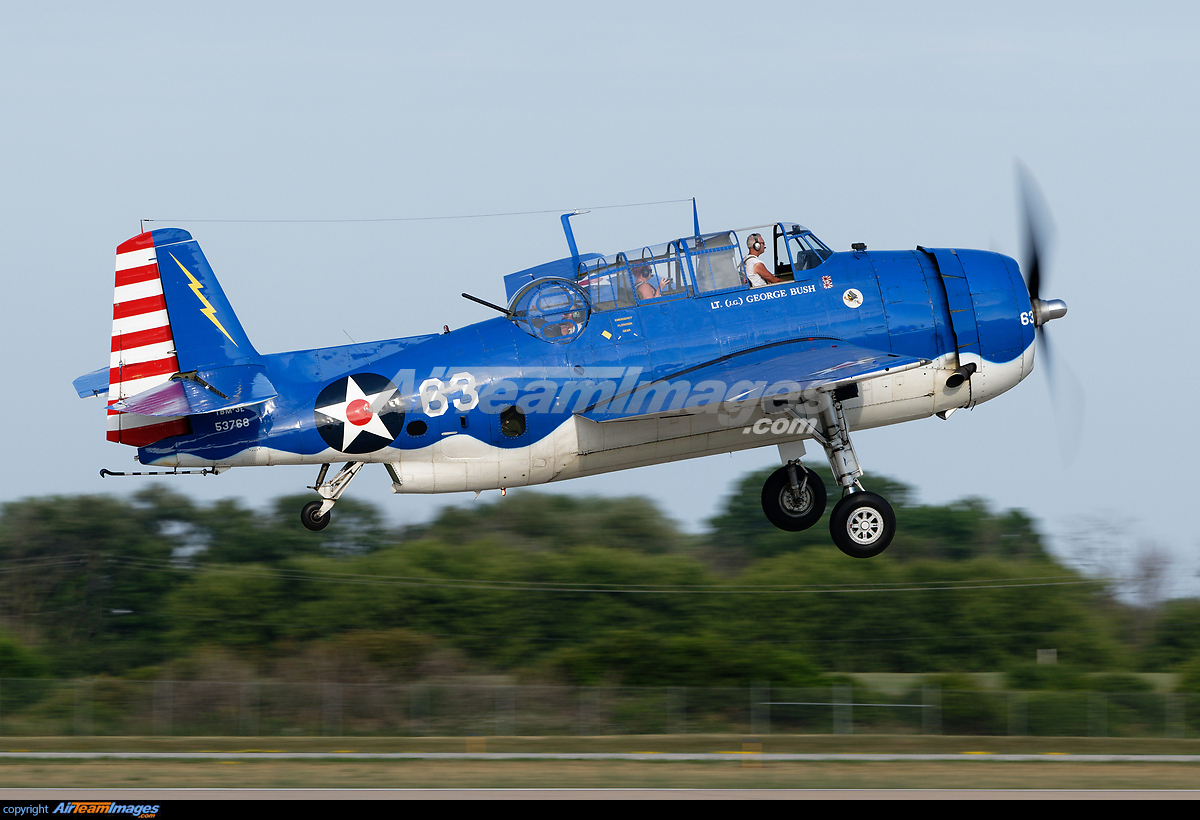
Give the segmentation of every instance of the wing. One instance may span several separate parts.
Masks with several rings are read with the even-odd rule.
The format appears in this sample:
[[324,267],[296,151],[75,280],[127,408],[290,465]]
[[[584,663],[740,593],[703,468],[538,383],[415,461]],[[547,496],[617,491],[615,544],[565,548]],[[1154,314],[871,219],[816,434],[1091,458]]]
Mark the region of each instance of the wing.
[[929,364],[928,359],[867,349],[833,338],[810,338],[734,353],[675,373],[667,377],[640,384],[633,390],[587,408],[582,415],[595,421],[604,422],[693,413],[769,396],[780,402],[813,390],[829,390],[875,377],[903,371]]

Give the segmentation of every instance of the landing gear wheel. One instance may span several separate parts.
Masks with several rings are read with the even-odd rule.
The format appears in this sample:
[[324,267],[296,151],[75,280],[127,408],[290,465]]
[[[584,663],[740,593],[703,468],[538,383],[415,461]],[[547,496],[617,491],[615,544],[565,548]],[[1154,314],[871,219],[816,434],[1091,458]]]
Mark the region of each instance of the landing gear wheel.
[[301,520],[305,527],[312,531],[319,531],[324,529],[329,523],[331,519],[330,513],[320,514],[320,510],[323,502],[319,501],[314,501],[307,504],[302,508],[301,515]]
[[830,529],[833,540],[840,550],[851,557],[862,558],[874,557],[884,551],[890,543],[896,531],[895,514],[886,500],[876,494],[868,492],[857,492],[843,497],[833,509],[830,520]]
[[762,492],[762,504],[765,515],[772,524],[785,531],[796,532],[808,529],[819,520],[826,507],[826,491],[823,481],[814,473],[796,464],[797,479],[803,488],[798,491],[792,487],[788,466],[785,465],[771,474],[765,483]]

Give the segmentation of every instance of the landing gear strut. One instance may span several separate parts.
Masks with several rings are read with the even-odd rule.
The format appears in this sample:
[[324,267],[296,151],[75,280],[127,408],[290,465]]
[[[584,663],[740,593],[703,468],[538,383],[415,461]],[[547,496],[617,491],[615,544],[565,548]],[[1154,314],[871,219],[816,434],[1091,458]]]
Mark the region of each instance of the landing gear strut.
[[333,479],[324,481],[330,464],[322,465],[315,484],[310,487],[321,495],[323,500],[310,502],[304,506],[301,512],[301,521],[308,530],[319,531],[328,526],[331,518],[330,512],[350,482],[366,462],[349,462],[343,466]]

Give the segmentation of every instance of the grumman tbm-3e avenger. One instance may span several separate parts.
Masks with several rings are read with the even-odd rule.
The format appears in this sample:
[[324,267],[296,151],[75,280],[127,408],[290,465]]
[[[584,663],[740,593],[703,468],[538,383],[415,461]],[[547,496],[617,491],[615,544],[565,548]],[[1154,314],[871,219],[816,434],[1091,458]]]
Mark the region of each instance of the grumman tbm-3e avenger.
[[[524,486],[775,444],[784,464],[767,479],[761,495],[765,516],[783,530],[800,531],[818,522],[827,504],[823,482],[799,462],[808,440],[823,447],[842,495],[829,517],[832,539],[848,556],[869,557],[884,551],[895,533],[895,517],[887,501],[862,487],[852,431],[951,413],[994,398],[1019,383],[1033,369],[1035,329],[1067,312],[1061,300],[1040,300],[1036,245],[1024,281],[1015,260],[995,252],[919,247],[915,250],[834,252],[802,225],[784,221],[749,231],[700,232],[664,243],[606,255],[578,252],[568,215],[561,217],[571,256],[506,276],[507,308],[471,297],[504,315],[443,333],[275,354],[259,354],[248,338],[197,243],[185,230],[166,228],[143,233],[117,246],[110,366],[75,380],[80,396],[107,395],[108,440],[137,447],[142,464],[220,472],[232,467],[292,464],[319,465],[315,500],[302,509],[302,521],[312,531],[325,527],[336,502],[365,463],[383,463],[396,493],[438,493]],[[334,461],[346,463],[331,479],[327,472]]]

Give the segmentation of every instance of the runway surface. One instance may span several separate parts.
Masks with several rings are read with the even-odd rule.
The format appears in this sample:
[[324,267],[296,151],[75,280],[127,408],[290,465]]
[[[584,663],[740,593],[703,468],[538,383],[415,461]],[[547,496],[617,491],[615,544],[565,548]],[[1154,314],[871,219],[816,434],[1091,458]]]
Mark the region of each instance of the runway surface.
[[0,753],[0,759],[90,760],[111,759],[184,760],[476,760],[491,761],[514,760],[598,760],[725,761],[735,760],[771,762],[905,762],[988,760],[1000,762],[1081,762],[1200,763],[1200,755],[1140,754],[1071,754],[1061,753],[1017,754],[970,752],[947,754],[895,753],[764,753],[742,752],[688,753],[637,752],[629,753],[544,753],[525,752],[503,753],[473,752],[290,752],[278,751],[122,752],[110,751],[62,752],[15,750]]

